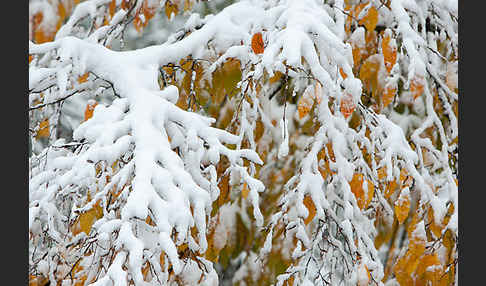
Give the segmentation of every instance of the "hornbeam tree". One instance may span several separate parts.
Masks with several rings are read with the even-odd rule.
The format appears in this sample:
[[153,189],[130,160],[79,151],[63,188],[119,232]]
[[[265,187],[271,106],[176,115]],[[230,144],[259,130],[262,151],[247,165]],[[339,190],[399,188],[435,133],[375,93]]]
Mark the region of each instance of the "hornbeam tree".
[[164,0],[30,0],[29,5],[29,285],[385,285],[457,285],[458,243],[458,15],[457,0],[244,0],[240,1]]

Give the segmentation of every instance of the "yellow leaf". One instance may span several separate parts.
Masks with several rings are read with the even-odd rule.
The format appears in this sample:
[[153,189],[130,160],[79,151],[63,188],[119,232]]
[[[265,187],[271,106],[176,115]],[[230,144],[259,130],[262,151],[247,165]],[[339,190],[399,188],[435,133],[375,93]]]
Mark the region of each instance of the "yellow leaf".
[[249,193],[249,189],[246,183],[244,183],[241,193],[242,197],[245,199],[246,199]]
[[447,260],[448,263],[451,263],[453,259],[452,254],[456,245],[455,240],[455,236],[451,230],[449,229],[447,229],[444,234],[443,240],[443,244],[446,249],[447,253],[446,254],[448,259]]
[[409,246],[407,251],[397,262],[394,267],[394,271],[397,281],[402,285],[415,285],[412,273],[414,273],[418,266],[421,261],[420,258],[425,252],[425,245],[426,243],[424,235],[425,231],[423,222],[420,224],[416,224],[422,228],[418,230],[416,226],[415,230],[410,234],[409,242]]
[[191,0],[185,0],[184,5],[184,11],[190,11],[192,9],[193,3]]
[[[209,91],[211,95],[211,102],[219,106],[223,101],[226,95],[230,99],[239,92],[240,88],[237,87],[238,82],[241,80],[242,73],[241,68],[241,64],[239,60],[232,58],[230,58],[219,68],[214,71],[212,75],[212,82]],[[219,112],[219,107],[218,107],[216,111]]]
[[316,214],[316,208],[314,203],[311,197],[306,195],[303,200],[303,202],[307,209],[309,213],[307,217],[304,221],[304,222],[306,225],[310,222],[312,221]]
[[352,53],[353,57],[354,67],[358,67],[361,62],[362,56],[361,50],[358,46],[354,45],[352,45]]
[[390,181],[392,182],[388,182],[386,187],[384,195],[387,199],[391,197],[397,188],[398,184],[394,181]]
[[401,191],[401,192],[399,197],[395,203],[395,213],[398,220],[399,224],[402,224],[408,216],[408,215],[410,208],[410,195],[409,190],[410,189],[406,188]]
[[377,92],[378,85],[378,81],[377,77],[380,66],[380,55],[374,55],[367,58],[363,63],[360,69],[359,77],[362,81],[365,88],[369,91],[375,93]]
[[406,187],[410,187],[411,183],[409,182],[412,180],[407,180],[408,176],[408,174],[405,168],[402,168],[400,172],[400,176],[399,178],[401,187],[403,188]]
[[218,262],[219,258],[219,254],[221,250],[221,246],[217,247],[216,246],[214,242],[214,238],[217,225],[219,225],[220,221],[220,215],[218,214],[216,218],[216,221],[213,228],[211,228],[207,237],[208,247],[207,251],[204,254],[205,258],[213,262]]
[[36,135],[36,139],[49,137],[50,133],[49,125],[49,121],[47,117],[46,119],[45,119],[39,123],[39,128]]
[[378,179],[381,180],[387,179],[386,178],[387,175],[386,166],[384,166],[380,168],[377,171],[378,175]]
[[412,217],[412,221],[408,224],[407,229],[408,236],[411,237],[413,232],[415,229],[420,220],[420,217],[418,212],[414,212]]
[[314,103],[314,96],[312,92],[310,87],[307,87],[306,89],[300,98],[298,102],[298,107],[297,105],[299,116],[301,119],[307,115],[310,111],[311,110]]
[[276,71],[270,79],[269,77],[269,83],[272,84],[280,80],[283,75],[284,74],[278,71]]
[[429,224],[429,230],[433,233],[436,238],[439,238],[441,235],[441,231],[443,227],[442,225],[436,223],[434,217],[434,212],[432,207],[430,206],[428,210],[427,217]]
[[368,31],[370,31],[374,30],[378,22],[378,13],[377,9],[373,6],[368,10],[368,12],[359,22],[360,25],[364,25]]
[[416,280],[416,285],[436,285],[443,273],[442,266],[436,252],[431,254],[426,254],[421,257],[417,268],[415,272]]
[[254,34],[252,37],[251,45],[252,49],[255,54],[260,54],[264,52],[264,44],[261,32]]
[[377,32],[374,30],[370,31],[367,31],[365,34],[366,52],[368,55],[372,55],[377,54],[378,50],[378,39]]
[[177,247],[178,252],[180,253],[184,251],[188,248],[188,244],[186,243],[184,243],[178,246]]
[[79,216],[76,222],[72,231],[74,235],[76,235],[81,232],[85,232],[88,235],[90,232],[91,228],[95,221],[101,218],[103,214],[103,211],[98,201],[91,209],[79,215]]
[[[327,177],[331,172],[329,165],[329,162],[326,156],[325,149],[323,149],[318,153],[317,157],[319,161],[318,168],[319,172],[320,172],[323,179],[326,179]],[[321,162],[322,159],[323,164],[319,162]]]
[[167,0],[165,3],[165,13],[168,19],[171,20],[172,16],[173,15],[177,15],[178,11],[177,3],[176,3],[172,0]]

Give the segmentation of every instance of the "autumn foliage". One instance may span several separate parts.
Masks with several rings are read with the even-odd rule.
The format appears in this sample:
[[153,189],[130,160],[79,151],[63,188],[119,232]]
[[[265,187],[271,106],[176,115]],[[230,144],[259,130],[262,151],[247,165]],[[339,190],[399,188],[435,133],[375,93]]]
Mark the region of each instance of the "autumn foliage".
[[[311,1],[219,1],[215,4],[193,0],[138,1],[128,0],[31,0],[29,10],[29,133],[33,148],[29,163],[29,285],[219,285],[414,285],[457,285],[457,230],[458,86],[457,2],[379,0]],[[179,25],[161,45],[153,45],[160,22],[164,28]],[[145,48],[129,50],[135,43]]]

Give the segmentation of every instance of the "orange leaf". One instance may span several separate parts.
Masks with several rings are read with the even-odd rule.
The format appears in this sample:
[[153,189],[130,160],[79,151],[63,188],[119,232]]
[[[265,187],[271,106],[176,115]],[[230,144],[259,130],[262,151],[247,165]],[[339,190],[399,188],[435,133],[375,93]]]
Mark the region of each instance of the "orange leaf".
[[45,119],[39,123],[39,128],[36,135],[36,139],[49,137],[50,133],[49,125],[49,121],[47,117],[46,119]]
[[142,23],[142,20],[139,14],[137,14],[134,19],[133,24],[137,32],[141,32],[144,23]]
[[368,10],[368,12],[359,22],[360,25],[364,25],[368,31],[370,31],[374,30],[378,22],[378,13],[377,9],[373,6]]
[[339,68],[339,71],[343,79],[343,80],[347,78],[347,76],[345,72],[344,72],[342,68]]
[[412,94],[414,99],[415,99],[422,95],[424,88],[423,82],[423,78],[419,76],[415,76],[411,81],[410,87],[410,91]]
[[410,195],[409,190],[410,189],[406,188],[401,191],[401,192],[399,197],[395,203],[395,213],[397,218],[399,222],[399,224],[402,224],[408,216],[408,215],[410,208]]
[[304,221],[304,222],[307,226],[308,223],[312,221],[316,214],[316,208],[314,203],[311,197],[306,195],[304,198],[303,202],[306,207],[307,208],[309,213],[307,217]]
[[385,66],[388,72],[389,73],[396,62],[397,56],[397,49],[396,42],[393,38],[391,41],[390,33],[392,33],[387,31],[382,41],[382,51],[383,53]]
[[43,14],[42,12],[39,12],[33,16],[33,20],[34,40],[37,43],[41,43],[48,42],[53,40],[55,35],[55,29],[51,31],[51,30],[48,31],[44,30],[45,26],[41,26],[41,23],[42,25],[44,19]]
[[89,74],[87,71],[86,73],[79,77],[78,78],[78,83],[80,84],[86,82],[89,75]]
[[252,38],[251,45],[252,49],[255,54],[260,54],[264,52],[264,44],[261,32],[254,34]]
[[129,4],[130,0],[122,0],[121,7],[121,9],[128,10],[130,8]]
[[148,24],[148,20],[150,20],[156,13],[156,6],[149,6],[148,1],[149,0],[145,0],[142,7],[145,20],[144,26],[146,26]]
[[93,115],[94,110],[97,104],[97,102],[93,100],[93,102],[87,104],[85,111],[84,117],[84,121],[85,121],[92,117]]
[[116,6],[116,0],[112,0],[109,5],[109,10],[110,18],[112,18],[115,12]]
[[393,100],[396,94],[397,90],[397,88],[392,85],[390,85],[386,87],[383,93],[382,104],[383,104],[383,108],[389,105]]
[[364,208],[367,208],[369,204],[370,204],[373,198],[374,194],[374,187],[373,183],[369,180],[366,180],[364,186],[362,187],[366,190],[367,188],[366,198],[366,202]]
[[352,192],[355,196],[359,206],[361,210],[363,205],[364,199],[364,192],[362,187],[363,179],[363,175],[361,174],[355,173],[350,183],[349,182],[350,186]]

